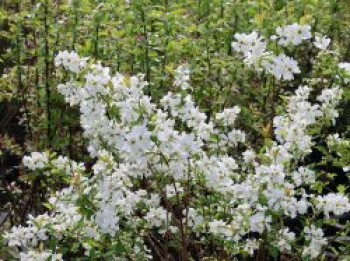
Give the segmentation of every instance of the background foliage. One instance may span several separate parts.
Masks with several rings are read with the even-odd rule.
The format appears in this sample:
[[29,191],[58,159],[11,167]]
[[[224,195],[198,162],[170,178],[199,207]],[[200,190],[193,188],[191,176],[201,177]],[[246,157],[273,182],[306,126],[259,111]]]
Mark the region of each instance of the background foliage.
[[[199,86],[192,91],[196,102],[209,116],[227,106],[240,105],[243,115],[239,120],[239,128],[246,130],[252,143],[265,143],[272,134],[271,121],[279,104],[283,103],[283,95],[296,88],[283,83],[275,91],[273,80],[264,74],[259,74],[246,67],[239,56],[231,51],[231,43],[236,32],[249,32],[255,30],[264,35],[272,34],[276,27],[296,22],[310,24],[315,32],[328,35],[339,52],[335,57],[330,57],[329,67],[311,68],[307,61],[316,55],[305,46],[295,57],[307,59],[301,65],[308,76],[313,77],[331,74],[332,64],[338,59],[344,61],[350,61],[350,6],[347,1],[333,0],[302,0],[298,1],[270,0],[243,1],[239,0],[138,0],[134,1],[116,0],[2,0],[0,4],[0,154],[0,228],[25,222],[28,213],[38,213],[44,211],[42,204],[50,191],[64,185],[65,181],[53,181],[34,174],[26,174],[20,167],[20,159],[27,152],[49,150],[69,156],[73,159],[89,162],[79,124],[78,111],[68,107],[54,87],[67,76],[56,73],[53,63],[54,58],[59,50],[75,50],[82,56],[88,56],[101,61],[113,70],[129,74],[145,73],[147,81],[151,83],[147,91],[156,100],[172,89],[174,70],[179,64],[188,63],[192,70],[192,86]],[[332,181],[325,177],[325,184],[332,189],[349,181],[343,172],[336,166],[336,162],[327,160],[327,153],[320,144],[320,150],[312,153],[310,161],[316,161],[336,178]],[[350,119],[349,92],[348,90],[337,128],[341,131],[348,131]]]

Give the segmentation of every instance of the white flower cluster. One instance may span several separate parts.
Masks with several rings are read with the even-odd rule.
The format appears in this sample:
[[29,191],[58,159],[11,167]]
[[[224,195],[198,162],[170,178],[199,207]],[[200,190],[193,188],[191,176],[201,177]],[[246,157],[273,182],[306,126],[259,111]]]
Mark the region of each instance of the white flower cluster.
[[307,100],[310,94],[311,88],[307,86],[300,86],[296,91],[296,96],[291,97],[287,107],[288,113],[286,116],[279,116],[275,117],[274,122],[276,137],[279,142],[283,143],[285,148],[290,151],[294,150],[298,150],[307,153],[311,152],[311,148],[312,144],[311,136],[307,135],[307,128],[311,125],[316,123],[317,118],[321,117],[322,113],[317,104],[313,105],[309,102]]
[[296,237],[294,232],[289,231],[289,228],[283,228],[285,229],[281,229],[279,232],[280,237],[279,237],[277,242],[276,243],[281,252],[285,252],[286,251],[290,252],[292,249],[291,244],[295,241]]
[[[82,175],[83,166],[62,157],[52,160],[57,167],[66,171],[76,170],[71,185],[49,200],[53,208],[52,213],[30,218],[26,227],[15,227],[5,235],[10,245],[21,247],[24,256],[38,250],[38,244],[50,249],[49,240],[75,240],[86,250],[84,255],[89,256],[95,247],[92,241],[98,242],[107,238],[114,240],[124,233],[130,233],[131,240],[136,243],[133,260],[146,260],[150,258],[148,249],[144,244],[144,238],[152,237],[152,233],[165,234],[174,234],[174,238],[183,238],[194,234],[200,237],[224,237],[226,245],[234,245],[233,253],[244,253],[253,254],[260,244],[258,236],[270,235],[281,251],[291,251],[296,235],[286,226],[282,226],[284,220],[304,217],[315,209],[321,210],[328,216],[330,212],[338,215],[350,211],[349,199],[343,195],[332,193],[319,197],[306,190],[316,179],[315,171],[307,166],[302,166],[304,157],[311,151],[313,143],[308,129],[318,123],[318,119],[326,115],[334,120],[338,115],[335,109],[342,95],[339,88],[324,89],[318,99],[322,104],[315,104],[309,101],[311,87],[301,85],[289,99],[286,112],[274,118],[275,142],[258,150],[248,149],[241,155],[236,152],[238,143],[248,143],[244,132],[233,127],[240,111],[239,107],[225,109],[212,120],[195,105],[191,96],[184,92],[179,94],[169,93],[161,99],[160,105],[155,104],[150,97],[144,94],[143,89],[148,83],[143,80],[143,75],[127,77],[120,74],[110,75],[110,69],[99,64],[84,67],[84,72],[74,65],[82,58],[60,55],[60,64],[75,73],[80,74],[79,80],[69,82],[69,89],[60,85],[60,91],[72,105],[78,105],[81,113],[80,122],[84,130],[84,136],[89,142],[89,155],[97,160],[92,168],[93,174],[89,179]],[[304,250],[304,256],[317,257],[326,243],[322,230],[311,224],[304,229],[307,245]],[[241,41],[233,47],[246,52],[249,59],[266,47],[262,39],[254,33],[247,38],[243,35],[235,36]],[[31,169],[44,168],[48,161],[46,154],[35,154],[23,161]],[[297,43],[308,38],[308,27],[299,27],[306,32],[295,32],[295,36],[286,38],[286,30],[281,30],[280,37],[285,42]],[[290,70],[279,72],[286,79],[292,79],[297,67],[288,57],[280,55],[276,64],[287,63],[281,67],[291,66]],[[187,69],[181,68],[178,73],[183,77],[175,84],[181,86],[189,79]],[[262,156],[255,151],[267,151]],[[56,250],[60,250],[58,242]]]
[[278,141],[284,143],[285,148],[289,150],[297,149],[306,152],[310,152],[312,144],[311,137],[312,136],[306,135],[309,126],[316,123],[318,119],[323,116],[331,120],[334,124],[336,119],[339,115],[335,108],[340,102],[342,95],[342,90],[337,86],[327,89],[323,89],[321,94],[317,98],[318,101],[322,102],[320,107],[317,103],[313,105],[307,101],[311,91],[311,88],[307,86],[300,86],[297,90],[295,96],[291,97],[287,107],[288,111],[288,116],[279,116],[275,117],[274,122],[275,131]]
[[348,62],[341,62],[343,63],[339,63],[338,66],[339,68],[345,72],[345,83],[349,83],[350,81],[350,63]]
[[80,58],[77,53],[73,51],[69,52],[66,50],[64,51],[59,51],[59,52],[55,58],[55,66],[59,66],[62,65],[67,69],[73,72],[78,72],[85,67],[87,59],[85,58]]
[[146,214],[145,218],[149,224],[150,227],[160,227],[165,224],[166,224],[167,220],[169,220],[170,217],[168,216],[170,215],[163,207],[160,207],[156,208],[151,208],[147,214]]
[[[235,51],[243,54],[244,58],[244,62],[250,66],[252,66],[259,71],[264,70],[273,75],[276,79],[289,81],[294,79],[294,75],[302,73],[296,60],[284,54],[283,51],[277,55],[267,49],[269,42],[265,40],[261,35],[260,37],[256,31],[249,34],[242,34],[236,33],[234,37],[238,41],[232,42],[232,47]],[[292,45],[296,46],[300,44],[304,41],[312,38],[311,27],[308,25],[300,25],[296,23],[283,27],[279,27],[275,30],[277,35],[273,35],[270,39],[272,41],[277,41],[277,44],[284,46]],[[327,36],[316,35],[314,45],[322,51],[326,51],[331,41]]]
[[234,34],[237,41],[232,43],[232,46],[234,50],[243,54],[244,58],[244,62],[251,66],[253,66],[258,70],[265,70],[273,75],[278,79],[291,80],[294,78],[294,74],[300,73],[300,70],[296,61],[292,58],[287,56],[283,53],[276,56],[273,53],[266,50],[267,44],[263,39],[264,38],[258,36],[256,32],[249,34]]
[[74,161],[69,159],[68,157],[62,156],[60,154],[60,156],[53,160],[52,163],[57,169],[62,171],[65,173],[70,173],[72,174],[77,172],[81,173],[83,172],[85,168],[83,163],[78,163]]
[[324,237],[324,233],[322,229],[318,228],[313,225],[309,226],[311,227],[306,227],[304,228],[305,238],[309,242],[308,246],[305,247],[303,251],[303,256],[308,256],[312,258],[316,258],[319,256],[322,249],[327,243],[327,239],[325,238]]
[[333,123],[333,125],[335,124],[335,120],[339,115],[336,109],[335,108],[338,104],[342,96],[343,91],[341,90],[339,86],[335,86],[335,87],[328,89],[323,89],[321,95],[317,96],[317,100],[321,102],[321,109],[324,113],[326,117],[330,119]]
[[218,113],[216,115],[216,120],[222,122],[223,125],[226,126],[233,126],[235,122],[237,117],[241,110],[238,106],[234,106],[233,108],[227,108],[222,111],[224,112]]
[[55,261],[63,261],[62,256],[62,254],[54,254],[50,251],[39,252],[32,250],[31,250],[26,253],[20,253],[20,261],[48,261],[46,260]]
[[[61,254],[53,254],[50,250],[38,251],[38,248],[41,249],[41,244],[49,239],[50,236],[59,239],[73,235],[76,237],[85,238],[93,238],[98,241],[99,235],[97,232],[97,227],[90,222],[86,221],[78,211],[78,207],[72,203],[77,200],[77,196],[72,187],[67,189],[64,189],[55,196],[50,198],[49,201],[53,208],[52,213],[47,215],[47,213],[34,217],[30,215],[26,227],[18,226],[12,227],[11,231],[6,233],[4,237],[7,239],[9,246],[18,246],[24,251],[20,253],[21,260],[48,260],[48,258],[55,260],[63,260]],[[79,228],[79,224],[84,224],[84,231]]]
[[250,65],[255,65],[260,59],[264,54],[266,49],[267,44],[262,37],[257,34],[257,32],[253,32],[249,34],[243,34],[237,33],[233,36],[236,38],[237,42],[232,42],[232,47],[235,51],[243,53],[243,54],[245,58],[245,62]]
[[175,76],[174,85],[184,90],[191,89],[190,83],[190,70],[188,66],[189,65],[179,65],[175,71]]
[[296,61],[292,58],[285,55],[285,54],[281,54],[275,57],[270,65],[267,65],[267,68],[270,67],[269,70],[278,80],[282,79],[287,80],[291,80],[294,78],[294,74],[298,74],[301,72]]
[[309,25],[300,25],[296,23],[293,23],[293,24],[282,27],[278,27],[276,28],[276,32],[277,36],[272,37],[277,38],[280,45],[286,46],[290,44],[294,45],[298,45],[302,43],[304,40],[308,40],[312,37],[311,30],[311,26]]
[[51,175],[52,168],[61,171],[66,175],[73,176],[74,172],[79,172],[79,173],[83,172],[85,168],[83,163],[78,163],[64,156],[60,156],[53,160],[49,161],[50,155],[48,152],[41,153],[37,152],[33,152],[29,155],[23,157],[22,161],[24,166],[31,170],[41,170],[48,169],[43,173],[46,175]]
[[30,156],[24,156],[22,161],[24,166],[32,170],[41,169],[45,168],[49,161],[49,158],[47,153],[33,152],[32,152]]
[[350,77],[350,63],[346,62],[342,62],[344,63],[339,63],[338,66],[339,68],[345,70],[345,71]]
[[345,161],[344,159],[346,165],[342,167],[344,172],[348,172],[350,171],[350,167],[349,162],[346,158],[346,156],[350,156],[349,155],[347,152],[347,151],[350,147],[350,139],[345,139],[347,138],[342,137],[337,133],[333,134],[331,134],[327,137],[326,141],[330,152],[335,152],[340,158],[345,157]]
[[9,246],[25,246],[23,247],[31,246],[35,247],[37,246],[39,241],[43,240],[47,240],[48,238],[46,229],[33,224],[30,219],[28,222],[28,226],[26,227],[12,227],[11,232],[7,234],[9,235],[7,237]]
[[341,215],[349,211],[350,207],[349,199],[343,195],[341,194],[330,193],[324,196],[318,196],[317,199],[317,203],[316,207],[319,209],[323,210],[325,216],[328,218],[330,213],[334,213],[334,215]]

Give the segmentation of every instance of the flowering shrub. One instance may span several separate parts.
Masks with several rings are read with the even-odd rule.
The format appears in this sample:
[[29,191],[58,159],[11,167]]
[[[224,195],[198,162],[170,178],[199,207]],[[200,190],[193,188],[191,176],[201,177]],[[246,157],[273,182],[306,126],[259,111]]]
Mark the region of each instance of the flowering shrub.
[[[262,146],[250,141],[247,133],[234,125],[242,110],[238,107],[226,108],[211,118],[199,109],[191,95],[190,68],[185,64],[176,69],[174,86],[178,91],[168,93],[157,103],[144,93],[148,83],[141,74],[129,77],[120,73],[112,74],[110,68],[90,59],[80,57],[74,52],[62,51],[56,56],[55,65],[64,67],[71,75],[70,81],[56,87],[71,106],[79,106],[80,120],[90,155],[95,161],[90,173],[84,166],[65,157],[35,152],[23,159],[23,164],[31,170],[47,175],[59,173],[71,184],[50,197],[47,214],[30,216],[26,226],[16,226],[4,235],[9,245],[19,247],[21,260],[69,260],[73,258],[132,260],[164,259],[171,260],[181,256],[181,260],[200,259],[214,257],[231,260],[235,257],[243,258],[266,248],[272,257],[279,254],[306,260],[316,260],[332,247],[342,251],[345,242],[337,240],[349,231],[349,223],[338,224],[340,217],[350,211],[350,203],[345,191],[322,193],[317,185],[321,176],[314,162],[310,163],[307,158],[321,140],[328,143],[330,151],[339,149],[341,157],[348,157],[349,141],[340,138],[338,134],[323,136],[324,127],[335,125],[343,92],[340,86],[349,77],[346,63],[339,64],[340,72],[334,76],[334,83],[331,87],[313,88],[303,82],[278,108],[273,118],[273,135]],[[289,81],[302,74],[298,62],[284,53],[312,38],[311,26],[293,24],[275,29],[277,34],[267,40],[256,32],[249,34],[236,34],[232,46],[235,51],[242,53],[245,63],[259,72],[271,75],[277,81]],[[321,56],[330,55],[329,38],[317,35],[313,41]],[[328,226],[338,226],[342,229],[329,237],[325,231]],[[347,172],[349,165],[342,165]]]

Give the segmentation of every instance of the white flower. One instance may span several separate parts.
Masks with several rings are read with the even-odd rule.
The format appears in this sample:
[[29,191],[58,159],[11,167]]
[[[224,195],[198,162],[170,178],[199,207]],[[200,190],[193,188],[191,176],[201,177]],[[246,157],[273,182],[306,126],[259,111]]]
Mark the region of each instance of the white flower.
[[236,38],[237,42],[232,42],[232,47],[235,51],[243,53],[243,54],[245,58],[245,62],[249,64],[256,64],[263,55],[265,51],[267,45],[263,38],[259,36],[256,32],[253,32],[249,34],[241,34],[237,33],[233,36]]
[[271,65],[270,71],[277,79],[281,80],[290,80],[294,79],[294,74],[298,74],[301,72],[296,61],[292,58],[287,56],[284,54],[280,54],[273,59],[273,63]]
[[114,236],[119,229],[119,217],[118,217],[115,209],[112,205],[106,204],[95,214],[95,221],[102,233],[111,234],[109,235]]
[[339,63],[338,66],[339,68],[343,70],[350,76],[350,63],[346,62],[341,62],[343,63]]
[[225,126],[230,126],[234,125],[236,119],[241,110],[238,106],[235,106],[231,108],[225,108],[223,112],[219,113],[216,114],[216,120],[220,122]]
[[297,45],[301,44],[303,40],[307,40],[311,38],[312,37],[311,32],[311,26],[309,25],[300,25],[296,23],[293,23],[293,24],[285,26],[286,27],[279,27],[276,29],[276,33],[279,38],[278,44],[285,46],[290,44]]
[[343,63],[339,63],[338,66],[341,70],[343,70],[345,74],[344,78],[344,82],[347,83],[349,83],[350,81],[350,63],[348,62],[341,62]]
[[77,105],[85,99],[87,95],[84,89],[80,88],[78,88],[74,82],[68,82],[65,84],[59,84],[57,87],[58,92],[65,96],[65,101],[67,102],[72,106]]
[[[188,208],[187,219],[187,225],[190,227],[194,227],[194,229],[196,229],[201,225],[203,224],[204,218],[193,208]],[[186,215],[186,209],[184,209],[182,213],[185,217]],[[186,220],[184,217],[182,221],[184,225],[185,224]]]
[[336,193],[330,193],[324,196],[319,196],[316,198],[317,202],[316,207],[319,209],[323,210],[324,214],[325,214],[326,218],[329,218],[329,213],[333,213],[338,216],[350,211],[350,203],[348,198],[343,195],[339,193],[335,194]]
[[189,89],[191,88],[190,83],[189,85],[190,79],[190,70],[188,66],[189,65],[180,65],[175,71],[175,76],[174,85],[184,90]]
[[32,170],[41,169],[45,168],[49,161],[48,155],[47,153],[33,152],[29,155],[31,156],[24,156],[22,161],[24,166]]
[[55,66],[57,67],[61,65],[62,65],[67,69],[71,71],[76,73],[78,72],[85,67],[87,59],[88,58],[80,58],[77,53],[73,51],[69,52],[65,50],[66,51],[59,51],[59,52],[55,58]]
[[75,162],[64,156],[59,155],[56,159],[55,158],[52,162],[53,165],[58,169],[68,174],[72,174],[76,172],[80,172],[84,171],[84,167],[83,163],[79,163]]
[[271,216],[266,216],[264,212],[257,212],[257,213],[250,217],[250,228],[252,232],[257,232],[261,234],[266,230],[264,229],[269,229],[271,221],[272,221]]
[[326,36],[320,37],[322,36],[315,36],[315,40],[314,43],[315,47],[316,47],[324,51],[327,49],[331,41],[331,39]]
[[160,227],[168,224],[171,219],[171,214],[166,211],[163,207],[159,207],[155,208],[152,207],[146,215],[145,218],[147,220],[150,227]]
[[253,255],[255,251],[259,249],[259,241],[255,239],[247,239],[244,244],[243,246],[243,250],[250,255]]
[[274,124],[276,137],[278,141],[282,143],[285,148],[290,152],[296,153],[305,154],[311,151],[312,143],[311,136],[307,135],[306,131],[308,126],[312,124],[316,123],[316,119],[324,115],[317,104],[313,105],[309,102],[307,100],[311,89],[307,86],[300,86],[296,91],[294,96],[291,97],[287,106],[288,114],[284,116],[276,116],[274,119]]
[[330,134],[327,138],[327,145],[330,147],[334,146],[343,140],[339,137],[339,133],[334,133],[336,134]]
[[310,243],[308,245],[304,247],[303,253],[303,256],[310,256],[311,258],[315,258],[319,256],[321,252],[323,246],[327,245],[327,241],[324,237],[324,234],[322,230],[323,229],[317,228],[313,225],[309,226],[311,227],[306,227],[304,228],[305,238]]
[[285,196],[285,192],[284,188],[267,188],[263,193],[265,196],[268,202],[268,206],[272,209],[276,210],[277,211],[280,207],[280,205]]
[[166,185],[166,191],[167,197],[170,197],[168,198],[174,197],[178,194],[179,195],[183,193],[184,191],[183,186],[182,188],[180,183],[176,182],[175,185],[175,187],[172,183],[171,185]]
[[132,128],[130,132],[126,135],[126,141],[124,149],[127,153],[131,153],[131,154],[135,153],[136,155],[140,155],[146,152],[152,145],[152,143],[150,138],[151,134],[148,130],[148,128],[144,125],[140,126],[136,126]]
[[234,234],[233,233],[229,228],[229,227],[226,222],[225,222],[221,220],[214,220],[209,223],[209,230],[212,234],[217,235],[219,235],[227,237],[230,237]]
[[313,184],[315,181],[315,172],[307,168],[300,166],[297,171],[295,171],[292,173],[292,177],[296,186],[299,186],[303,184]]
[[50,251],[39,252],[32,250],[31,250],[27,252],[21,252],[20,255],[20,261],[48,261],[46,260],[55,261],[63,261],[62,256],[61,254],[54,254]]
[[244,161],[246,161],[244,162],[248,164],[249,163],[255,162],[254,161],[256,157],[256,152],[255,154],[254,150],[250,149],[248,149],[242,153]]
[[291,244],[295,239],[296,238],[295,233],[289,231],[289,228],[286,228],[282,229],[278,232],[279,236],[276,243],[281,252],[287,251],[291,251],[292,247],[291,248]]
[[321,102],[321,109],[326,117],[332,120],[333,124],[335,124],[335,120],[339,115],[339,114],[335,108],[337,106],[341,99],[343,91],[341,90],[339,86],[334,86],[333,88],[323,89],[321,95],[317,96],[317,100]]

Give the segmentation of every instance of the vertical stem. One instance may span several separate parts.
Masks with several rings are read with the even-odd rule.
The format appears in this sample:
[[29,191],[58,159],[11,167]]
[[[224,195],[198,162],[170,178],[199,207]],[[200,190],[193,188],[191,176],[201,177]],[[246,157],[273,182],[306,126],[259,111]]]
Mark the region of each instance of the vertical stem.
[[[22,81],[22,77],[21,56],[22,50],[21,45],[22,47],[21,34],[22,28],[21,21],[18,21],[17,26],[16,46],[17,48],[17,78],[18,90],[20,94],[24,108],[24,112],[26,116],[26,120],[27,128],[31,141],[33,137],[30,122],[30,117],[28,107],[27,100],[25,96],[25,91],[24,86]],[[20,12],[21,6],[20,7],[21,3],[19,0],[17,7],[18,12]]]
[[99,34],[99,21],[94,21],[96,22],[95,27],[95,39],[94,54],[97,59],[98,57],[98,50]]
[[[75,47],[77,37],[77,33],[78,15],[78,3],[76,0],[73,5],[74,11],[74,16],[73,33],[72,46],[73,50],[77,49]],[[69,131],[68,150],[69,156],[72,160],[73,156],[73,135],[72,122],[72,118],[71,113],[69,113],[68,118],[68,133]],[[66,104],[67,107],[66,107],[68,111],[70,109],[68,105]]]
[[[37,93],[36,97],[37,103],[38,108],[41,108],[40,97],[40,93],[39,76],[39,65],[35,67],[35,85],[37,89],[36,91]],[[35,47],[38,46],[37,36],[37,32],[35,30],[34,33],[34,45]],[[39,57],[38,50],[38,48],[35,48],[35,57],[38,57]],[[39,59],[37,58],[37,62],[39,63]]]
[[[170,27],[169,29],[169,24],[167,20],[164,20],[165,34],[166,35],[165,37],[164,50],[162,62],[162,70],[161,75],[162,75],[160,83],[160,89],[163,90],[164,83],[165,77],[165,72],[167,60],[167,47],[168,45],[171,32]],[[168,1],[165,2],[164,10],[164,14],[166,14],[168,11]]]
[[220,5],[220,18],[224,18],[224,9],[225,11],[224,6],[224,0],[221,0]]
[[117,70],[119,73],[120,69],[120,50],[119,52],[120,49],[118,45],[116,52],[117,52]]
[[78,15],[77,2],[74,2],[73,9],[74,7],[74,17],[73,32],[72,47],[74,51],[75,49],[75,45],[77,37],[77,29],[78,19]]
[[275,83],[275,79],[273,77],[272,80],[272,92],[271,94],[272,98],[271,107],[270,122],[269,131],[269,135],[272,139],[273,135],[273,120],[275,116],[275,102],[277,95]]
[[150,76],[150,71],[149,56],[148,43],[148,39],[146,23],[146,19],[144,9],[143,11],[142,7],[140,8],[141,12],[141,17],[143,25],[143,32],[144,42],[145,54],[146,72],[146,79],[149,84],[148,85],[148,95],[151,95],[150,82],[151,81]]
[[46,101],[47,121],[47,129],[48,145],[50,148],[52,144],[51,129],[51,120],[50,101],[51,93],[50,89],[49,80],[50,65],[49,58],[49,41],[48,43],[49,28],[47,18],[48,20],[48,0],[45,0],[44,13],[44,28],[45,40],[44,38],[45,44],[45,83]]

